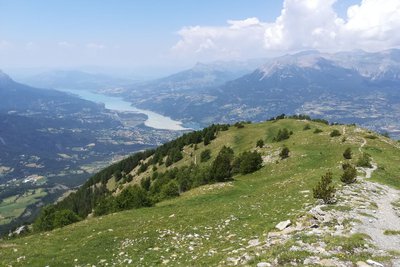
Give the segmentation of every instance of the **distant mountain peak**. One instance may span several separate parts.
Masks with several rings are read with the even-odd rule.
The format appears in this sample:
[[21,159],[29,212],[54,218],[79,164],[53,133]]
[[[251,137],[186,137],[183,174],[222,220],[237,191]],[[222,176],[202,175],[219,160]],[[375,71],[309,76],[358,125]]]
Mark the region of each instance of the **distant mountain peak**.
[[267,63],[258,69],[259,72],[263,73],[262,79],[269,77],[275,73],[284,70],[288,71],[297,69],[310,69],[319,70],[336,65],[334,62],[325,58],[317,51],[309,51],[300,54],[292,55],[287,55],[276,59],[272,61]]
[[1,70],[0,71],[0,84],[6,84],[12,82],[13,82],[13,81],[10,76],[5,73]]

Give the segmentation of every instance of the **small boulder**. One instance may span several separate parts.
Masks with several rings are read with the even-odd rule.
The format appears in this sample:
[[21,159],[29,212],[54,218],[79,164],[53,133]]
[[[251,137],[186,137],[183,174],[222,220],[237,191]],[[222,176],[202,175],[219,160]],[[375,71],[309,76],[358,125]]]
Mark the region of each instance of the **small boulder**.
[[260,245],[260,243],[259,239],[252,239],[254,240],[249,240],[248,243],[249,246],[247,247],[252,247]]
[[366,261],[368,262],[367,263],[372,266],[380,267],[384,267],[384,265],[375,261],[374,261],[370,259]]
[[321,266],[332,267],[338,266],[337,262],[331,259],[321,259],[319,263]]
[[278,230],[282,231],[283,230],[291,225],[291,221],[289,220],[285,220],[287,221],[283,221],[279,223],[275,226]]
[[356,264],[357,267],[370,267],[370,265],[362,261],[358,261]]
[[265,262],[261,262],[257,264],[257,267],[270,267],[273,266],[269,263]]

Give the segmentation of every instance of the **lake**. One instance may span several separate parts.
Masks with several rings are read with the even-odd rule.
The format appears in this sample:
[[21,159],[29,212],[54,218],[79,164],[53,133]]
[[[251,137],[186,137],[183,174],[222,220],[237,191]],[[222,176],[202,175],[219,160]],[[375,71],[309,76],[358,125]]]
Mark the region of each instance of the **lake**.
[[133,106],[130,103],[119,97],[110,96],[101,94],[94,93],[89,91],[82,90],[62,89],[58,89],[61,91],[70,93],[78,96],[83,99],[94,102],[99,103],[103,103],[107,109],[121,111],[126,111],[144,114],[148,117],[144,124],[149,127],[157,129],[174,130],[188,130],[191,128],[186,128],[182,126],[182,122],[174,120],[170,118],[157,113],[152,111],[140,109]]

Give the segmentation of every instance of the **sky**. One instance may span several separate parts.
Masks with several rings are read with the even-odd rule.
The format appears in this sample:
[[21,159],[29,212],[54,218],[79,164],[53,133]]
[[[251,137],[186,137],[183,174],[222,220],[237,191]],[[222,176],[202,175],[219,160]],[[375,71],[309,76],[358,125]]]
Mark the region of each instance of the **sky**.
[[312,49],[330,52],[358,49],[374,51],[400,47],[400,0],[217,0],[115,0],[111,1],[89,0],[0,0],[0,69],[17,68],[81,68],[86,66],[114,68],[127,68],[143,72],[164,69],[173,70],[190,66],[198,62],[209,62],[219,60],[244,60],[250,58],[271,57],[288,53]]

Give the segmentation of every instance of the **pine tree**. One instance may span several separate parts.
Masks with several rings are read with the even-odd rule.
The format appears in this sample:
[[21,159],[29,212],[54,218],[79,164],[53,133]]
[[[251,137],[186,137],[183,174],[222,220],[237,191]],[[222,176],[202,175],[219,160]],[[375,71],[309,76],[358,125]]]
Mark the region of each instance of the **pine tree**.
[[289,157],[289,154],[290,150],[285,146],[284,146],[279,154],[279,155],[281,159],[285,159]]
[[351,159],[352,157],[352,152],[351,148],[348,148],[344,151],[343,156],[345,159]]
[[352,165],[350,165],[345,167],[343,173],[340,179],[343,183],[350,184],[356,182],[357,172],[356,168]]
[[314,198],[323,200],[325,204],[333,203],[333,199],[335,194],[336,189],[335,188],[332,184],[332,172],[328,172],[324,175],[323,175],[315,188],[313,188],[313,194]]

